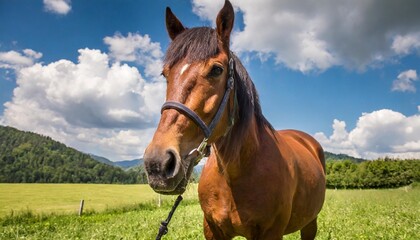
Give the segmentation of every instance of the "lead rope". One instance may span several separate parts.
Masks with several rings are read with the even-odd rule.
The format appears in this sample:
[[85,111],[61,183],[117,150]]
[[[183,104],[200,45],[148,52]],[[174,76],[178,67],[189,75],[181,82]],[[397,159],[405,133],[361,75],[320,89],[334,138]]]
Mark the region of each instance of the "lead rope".
[[161,226],[159,228],[158,235],[157,233],[156,240],[160,240],[162,237],[162,236],[167,234],[168,232],[168,227],[167,227],[175,211],[179,204],[183,199],[181,195],[179,195],[176,200],[166,220],[161,222]]
[[[170,211],[166,220],[161,222],[158,233],[156,237],[156,240],[161,240],[162,237],[168,233],[168,227],[167,227],[176,209],[180,203],[183,199],[182,195],[178,195],[177,199],[176,199],[174,204],[172,207],[171,211]],[[208,147],[206,138],[200,145],[200,146],[192,151],[189,155],[196,151],[199,154],[196,160],[194,160],[195,165],[197,165],[200,160],[204,157],[208,157],[210,153],[209,145]]]

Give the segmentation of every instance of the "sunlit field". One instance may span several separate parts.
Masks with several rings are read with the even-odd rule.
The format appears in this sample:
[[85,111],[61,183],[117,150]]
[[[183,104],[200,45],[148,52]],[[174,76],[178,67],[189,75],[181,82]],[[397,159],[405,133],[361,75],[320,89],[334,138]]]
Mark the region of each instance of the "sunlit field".
[[[140,203],[153,202],[158,202],[159,196],[147,185],[127,185],[105,184],[0,184],[0,217],[13,214],[18,214],[22,212],[31,212],[37,214],[73,214],[78,213],[81,199],[84,199],[84,210],[88,212],[93,211],[99,212],[104,210],[130,206],[134,206]],[[194,194],[194,184],[187,193],[187,195]]]
[[[158,230],[161,220],[165,219],[171,207],[175,197],[164,197],[159,208],[157,194],[153,193],[147,185],[74,185],[68,184],[60,185],[26,184],[0,184],[0,204],[2,213],[0,239],[154,239]],[[405,187],[400,189],[384,190],[328,190],[325,205],[319,217],[319,230],[317,239],[420,239],[420,188]],[[196,196],[196,186],[192,185],[174,215],[169,227],[169,233],[162,239],[204,239],[202,232],[202,213]],[[80,198],[85,198],[87,211],[81,218],[77,215]],[[285,237],[285,239],[299,239],[299,234],[295,233]],[[13,216],[10,215],[13,208]]]

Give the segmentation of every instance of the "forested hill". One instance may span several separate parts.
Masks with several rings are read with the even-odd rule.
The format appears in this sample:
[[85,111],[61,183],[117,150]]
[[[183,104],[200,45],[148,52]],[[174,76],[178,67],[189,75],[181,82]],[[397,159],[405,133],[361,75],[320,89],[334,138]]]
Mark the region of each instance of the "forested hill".
[[365,159],[357,158],[344,154],[337,154],[325,151],[324,153],[325,155],[325,160],[328,161],[334,161],[349,160],[354,163],[360,163],[366,161]]
[[136,167],[140,165],[143,165],[143,159],[141,158],[137,159],[129,160],[118,161],[114,162],[104,157],[99,156],[91,154],[90,155],[91,157],[96,160],[100,162],[104,163],[108,165],[115,166],[119,167],[125,170],[132,169],[130,168]]
[[137,173],[133,171],[126,172],[118,167],[110,166],[95,160],[90,156],[68,147],[63,144],[53,140],[49,137],[42,136],[34,133],[21,131],[14,128],[8,127],[0,126],[0,182],[15,183],[25,182],[28,183],[137,183],[138,177]]

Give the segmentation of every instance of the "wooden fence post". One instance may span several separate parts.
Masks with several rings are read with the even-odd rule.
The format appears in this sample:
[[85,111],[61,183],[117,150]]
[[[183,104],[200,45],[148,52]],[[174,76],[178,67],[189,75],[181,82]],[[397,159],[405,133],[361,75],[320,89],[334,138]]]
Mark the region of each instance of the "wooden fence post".
[[161,207],[161,194],[158,194],[158,207]]
[[79,216],[82,216],[83,212],[84,202],[83,198],[80,203],[79,214]]

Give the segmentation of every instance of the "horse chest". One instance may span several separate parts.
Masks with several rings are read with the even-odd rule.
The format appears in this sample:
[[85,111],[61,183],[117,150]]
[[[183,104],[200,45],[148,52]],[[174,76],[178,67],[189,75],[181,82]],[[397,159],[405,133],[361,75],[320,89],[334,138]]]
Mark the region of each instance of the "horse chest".
[[236,193],[229,188],[222,182],[213,182],[200,189],[205,189],[205,191],[200,192],[200,202],[207,221],[218,228],[229,236],[239,235],[246,236],[251,236],[260,230],[265,226],[267,221],[271,222],[271,218],[275,217],[275,213],[271,211],[267,212],[267,206],[263,204],[264,199],[254,195],[249,192],[242,192]]
[[222,231],[225,235],[247,235],[246,231],[250,230],[248,225],[252,224],[253,220],[251,219],[249,214],[239,209],[235,202],[232,201],[232,199],[219,196],[217,193],[213,193],[214,198],[209,201],[205,201],[202,205],[204,213],[208,222]]

